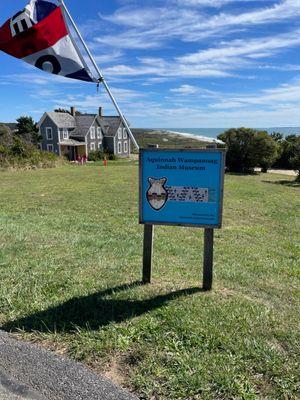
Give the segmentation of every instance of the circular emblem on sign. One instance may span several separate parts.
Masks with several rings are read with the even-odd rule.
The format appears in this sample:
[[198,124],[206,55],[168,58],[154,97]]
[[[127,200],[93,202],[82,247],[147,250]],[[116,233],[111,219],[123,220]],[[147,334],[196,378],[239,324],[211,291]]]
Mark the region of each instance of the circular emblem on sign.
[[61,66],[59,62],[55,56],[51,55],[45,55],[43,56],[42,56],[36,61],[35,66],[43,71],[55,74],[59,74],[59,73],[61,70]]

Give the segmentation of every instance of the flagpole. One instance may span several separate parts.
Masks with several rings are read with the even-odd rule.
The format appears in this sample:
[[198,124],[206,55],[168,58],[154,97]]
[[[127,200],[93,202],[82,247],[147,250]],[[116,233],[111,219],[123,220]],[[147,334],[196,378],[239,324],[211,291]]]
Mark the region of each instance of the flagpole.
[[108,94],[118,113],[131,139],[135,147],[139,150],[139,146],[124,116],[119,107],[117,102],[112,93],[97,64],[85,41],[82,36],[75,22],[65,4],[63,0],[58,0],[60,4],[61,4],[78,36],[91,61],[95,69],[99,75],[99,80],[104,86]]

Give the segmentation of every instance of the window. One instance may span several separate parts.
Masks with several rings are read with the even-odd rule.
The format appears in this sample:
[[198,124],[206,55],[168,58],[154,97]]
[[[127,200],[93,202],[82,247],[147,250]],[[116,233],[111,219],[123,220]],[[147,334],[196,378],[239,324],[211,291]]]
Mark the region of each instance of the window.
[[122,152],[122,142],[118,142],[118,154],[121,154]]
[[53,139],[52,128],[50,127],[46,127],[46,132],[47,140],[51,140]]
[[93,142],[94,143],[90,143],[90,149],[91,151],[95,151],[95,143]]
[[118,132],[118,139],[122,139],[122,129],[123,128],[119,127]]
[[101,139],[101,128],[99,127],[97,127],[97,139]]
[[95,139],[95,127],[91,127],[90,130],[90,137],[91,139]]
[[126,140],[124,143],[124,153],[127,153],[128,151],[128,143]]
[[98,145],[98,149],[101,149],[102,143],[103,142],[99,142]]
[[47,151],[49,152],[53,152],[54,148],[53,150],[53,145],[51,144],[47,144]]
[[65,129],[63,131],[63,139],[67,140],[69,138],[68,131],[69,130]]
[[127,139],[127,129],[125,128],[123,128],[123,138],[126,139]]

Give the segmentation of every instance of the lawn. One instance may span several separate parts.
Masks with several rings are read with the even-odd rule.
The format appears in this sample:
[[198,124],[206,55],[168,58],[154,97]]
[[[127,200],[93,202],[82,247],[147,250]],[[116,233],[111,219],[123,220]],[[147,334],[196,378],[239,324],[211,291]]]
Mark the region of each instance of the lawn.
[[139,399],[299,399],[299,311],[300,227],[300,187],[292,183],[292,178],[269,174],[254,176],[227,175],[225,185],[224,228],[216,231],[214,287],[212,292],[201,292],[203,229],[155,227],[153,285],[140,286],[141,272],[143,227],[138,225],[138,173],[137,162],[110,162],[108,169],[98,165],[60,167],[55,169],[17,172],[0,172],[0,326],[16,335],[83,362],[139,395]]

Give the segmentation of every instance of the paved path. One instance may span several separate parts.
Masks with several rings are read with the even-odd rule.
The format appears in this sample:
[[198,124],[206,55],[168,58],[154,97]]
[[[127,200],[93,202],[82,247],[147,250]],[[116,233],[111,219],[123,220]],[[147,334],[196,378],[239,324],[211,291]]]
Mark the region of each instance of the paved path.
[[121,389],[105,378],[93,373],[80,364],[54,354],[37,346],[31,344],[18,341],[8,334],[0,330],[0,400],[137,400],[137,398],[129,393]]
[[47,400],[23,384],[22,384],[2,371],[0,369],[0,400]]

